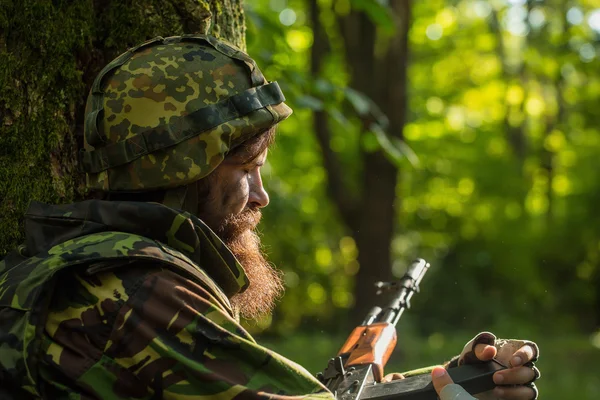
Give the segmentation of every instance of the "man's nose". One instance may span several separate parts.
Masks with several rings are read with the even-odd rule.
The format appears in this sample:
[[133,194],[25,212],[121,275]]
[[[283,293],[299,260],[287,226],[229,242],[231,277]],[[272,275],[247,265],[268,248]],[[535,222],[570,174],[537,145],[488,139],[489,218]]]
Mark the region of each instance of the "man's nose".
[[248,202],[252,207],[256,207],[261,208],[266,207],[270,202],[269,196],[262,183],[262,180],[259,174],[255,174],[257,175],[252,178]]

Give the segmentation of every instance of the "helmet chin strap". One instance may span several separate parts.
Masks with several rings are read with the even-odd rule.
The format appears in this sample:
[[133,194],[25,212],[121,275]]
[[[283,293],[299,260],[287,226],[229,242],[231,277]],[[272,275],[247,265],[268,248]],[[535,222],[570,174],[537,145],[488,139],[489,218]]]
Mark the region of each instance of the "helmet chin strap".
[[162,203],[168,207],[188,212],[196,216],[198,212],[198,197],[197,182],[190,183],[191,184],[170,189],[166,191],[164,199]]

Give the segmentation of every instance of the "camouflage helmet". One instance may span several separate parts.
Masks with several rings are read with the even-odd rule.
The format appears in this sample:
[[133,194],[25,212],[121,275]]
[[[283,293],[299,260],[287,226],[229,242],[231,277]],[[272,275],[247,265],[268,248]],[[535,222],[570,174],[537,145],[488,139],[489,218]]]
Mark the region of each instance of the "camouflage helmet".
[[268,83],[254,62],[249,56],[225,42],[210,36],[197,34],[164,38],[158,37],[129,50],[108,64],[95,79],[87,102],[84,131],[84,149],[81,155],[81,162],[86,175],[88,188],[108,192],[135,192],[182,187],[207,176],[220,164],[228,152],[240,144],[288,117],[291,113],[277,82]]

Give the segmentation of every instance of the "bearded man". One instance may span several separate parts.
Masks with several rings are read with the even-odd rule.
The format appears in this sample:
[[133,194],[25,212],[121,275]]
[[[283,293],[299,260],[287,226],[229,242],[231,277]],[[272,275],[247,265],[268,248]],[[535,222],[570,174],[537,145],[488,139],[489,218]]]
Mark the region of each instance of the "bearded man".
[[[0,262],[0,399],[98,399],[277,398],[296,396],[332,399],[333,395],[305,369],[260,345],[239,325],[239,314],[250,319],[270,311],[283,290],[281,274],[265,261],[255,229],[260,220],[260,210],[270,202],[259,174],[275,134],[275,125],[292,114],[276,82],[268,83],[250,57],[222,41],[206,35],[187,35],[179,37],[157,38],[127,51],[105,67],[95,80],[88,99],[84,128],[85,148],[81,160],[90,190],[96,199],[55,207],[33,202],[26,215],[26,243]],[[537,346],[530,342],[519,342],[507,357],[521,356],[521,363],[497,375],[505,378],[507,398],[531,399],[537,394],[528,383],[536,377],[533,369],[523,365],[537,358]],[[484,332],[471,342],[454,364],[492,358],[496,354],[495,337]],[[450,382],[437,380],[439,389]]]

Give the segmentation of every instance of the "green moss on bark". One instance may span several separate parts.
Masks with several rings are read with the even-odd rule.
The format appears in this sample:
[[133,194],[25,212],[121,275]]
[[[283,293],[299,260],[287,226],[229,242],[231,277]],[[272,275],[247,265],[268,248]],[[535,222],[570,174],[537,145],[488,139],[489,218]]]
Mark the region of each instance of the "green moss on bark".
[[220,36],[243,48],[245,30],[241,0],[136,0],[125,2],[118,0],[0,0],[0,258],[23,240],[22,227],[23,215],[30,201],[37,200],[49,203],[63,203],[81,200],[85,195],[83,175],[79,172],[76,159],[81,140],[85,99],[95,76],[106,63],[128,48],[152,37],[204,32],[208,25],[212,34]]

